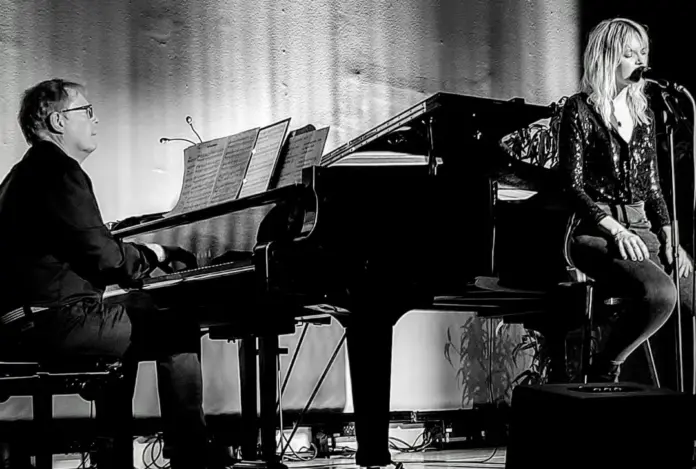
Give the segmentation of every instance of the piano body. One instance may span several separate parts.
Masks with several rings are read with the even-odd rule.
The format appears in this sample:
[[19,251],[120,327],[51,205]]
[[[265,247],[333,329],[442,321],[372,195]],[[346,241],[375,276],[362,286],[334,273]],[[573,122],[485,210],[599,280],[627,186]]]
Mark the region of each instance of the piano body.
[[[303,170],[303,182],[185,214],[169,216],[113,231],[121,239],[177,244],[198,254],[199,269],[155,276],[133,290],[109,288],[105,296],[114,301],[137,301],[144,291],[162,307],[188,307],[212,338],[240,338],[240,372],[242,376],[242,420],[249,431],[241,447],[244,459],[257,460],[256,437],[257,432],[256,379],[261,381],[261,459],[267,464],[278,464],[275,443],[278,334],[293,333],[297,318],[334,316],[346,326],[358,429],[362,423],[363,441],[384,439],[384,452],[387,446],[392,325],[408,310],[433,308],[436,299],[464,293],[476,276],[493,274],[493,207],[495,203],[495,177],[503,154],[497,142],[506,134],[551,115],[552,107],[530,105],[519,99],[504,101],[439,92],[324,156],[320,166]],[[420,155],[419,164],[350,164],[350,157],[368,155]],[[361,366],[384,375],[378,384],[357,376]],[[238,233],[233,243],[229,243],[231,229]],[[260,365],[258,378],[255,363],[257,351]],[[178,229],[188,236],[175,235]]]

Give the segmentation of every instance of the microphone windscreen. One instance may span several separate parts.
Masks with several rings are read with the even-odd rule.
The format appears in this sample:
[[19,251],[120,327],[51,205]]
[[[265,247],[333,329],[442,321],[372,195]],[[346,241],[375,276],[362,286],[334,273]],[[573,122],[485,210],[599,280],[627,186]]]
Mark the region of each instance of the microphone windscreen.
[[629,80],[633,82],[637,82],[650,70],[649,67],[641,66],[635,69],[632,73],[629,78]]

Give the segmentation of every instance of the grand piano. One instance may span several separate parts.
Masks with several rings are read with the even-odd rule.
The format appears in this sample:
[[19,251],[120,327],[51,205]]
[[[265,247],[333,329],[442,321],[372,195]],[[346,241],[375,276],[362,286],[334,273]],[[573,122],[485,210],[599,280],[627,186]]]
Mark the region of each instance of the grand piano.
[[[130,226],[116,226],[112,233],[123,240],[151,241],[178,244],[197,253],[199,268],[157,274],[130,288],[110,287],[105,294],[112,301],[137,301],[145,291],[162,308],[187,306],[211,338],[240,339],[240,372],[242,376],[242,417],[247,433],[242,444],[243,459],[262,465],[279,465],[274,434],[278,424],[276,400],[278,335],[293,333],[297,320],[323,321],[330,314],[346,327],[359,446],[358,465],[388,465],[388,437],[392,327],[403,314],[414,309],[449,309],[450,299],[464,296],[477,276],[494,274],[494,207],[496,203],[496,178],[504,158],[498,141],[505,135],[551,115],[553,107],[530,105],[519,99],[505,101],[439,92],[323,156],[321,165],[303,170],[302,182],[193,212],[157,218]],[[378,160],[374,155],[404,155],[403,162]],[[257,417],[257,378],[261,389],[260,421]],[[232,230],[240,235],[232,242],[220,242]],[[358,156],[373,157],[370,164],[360,164]],[[257,452],[257,429],[261,428],[261,452]],[[259,356],[259,377],[254,364]]]

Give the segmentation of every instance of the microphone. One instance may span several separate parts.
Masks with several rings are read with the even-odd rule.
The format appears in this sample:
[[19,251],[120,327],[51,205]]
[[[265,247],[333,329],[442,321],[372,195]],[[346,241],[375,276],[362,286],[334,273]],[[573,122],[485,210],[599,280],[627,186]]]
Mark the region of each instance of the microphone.
[[[164,143],[172,141],[184,141],[192,144],[193,145],[198,145],[193,141],[188,139],[182,138],[169,138],[163,137],[159,139],[160,143]],[[186,121],[190,126],[193,131],[198,138],[201,144],[203,142],[200,136],[193,126],[193,121],[191,116],[186,116]]]
[[671,83],[669,81],[656,77],[651,68],[646,66],[640,66],[634,70],[634,72],[630,75],[629,80],[633,82],[637,82],[642,79],[649,83],[655,84],[663,90],[673,89],[677,91],[682,92],[683,90],[683,86]]
[[667,112],[673,116],[676,122],[681,121],[689,122],[689,121],[682,111],[678,102],[670,91],[675,90],[680,92],[684,89],[681,85],[673,84],[663,79],[655,78],[650,67],[642,66],[635,69],[629,78],[629,80],[636,82],[642,78],[647,82],[657,85],[660,89],[660,97],[661,97]]
[[200,136],[193,126],[193,121],[191,117],[192,116],[187,116],[186,119],[186,121],[190,126],[192,130],[198,138],[201,144],[203,142]]
[[183,141],[193,144],[191,145],[196,145],[196,143],[188,139],[180,138],[169,138],[163,137],[159,139],[160,143],[165,143],[173,141]]

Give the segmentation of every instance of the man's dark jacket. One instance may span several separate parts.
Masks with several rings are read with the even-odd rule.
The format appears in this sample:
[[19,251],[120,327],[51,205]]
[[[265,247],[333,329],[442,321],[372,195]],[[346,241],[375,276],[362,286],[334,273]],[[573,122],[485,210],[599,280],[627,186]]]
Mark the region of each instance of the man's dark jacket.
[[114,238],[104,224],[93,190],[91,180],[76,161],[68,156],[56,145],[50,142],[34,144],[10,172],[0,186],[0,314],[22,306],[56,306],[87,298],[101,298],[106,285],[121,284],[147,276],[156,266],[156,259],[151,250],[137,244],[125,243]]

